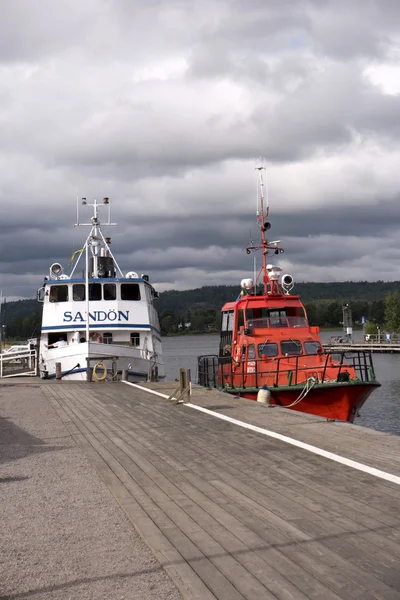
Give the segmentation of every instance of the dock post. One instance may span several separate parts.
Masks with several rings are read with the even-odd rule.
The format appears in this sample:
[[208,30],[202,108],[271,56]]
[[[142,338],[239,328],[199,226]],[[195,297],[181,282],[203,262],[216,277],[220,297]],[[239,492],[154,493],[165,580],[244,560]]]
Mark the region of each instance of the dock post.
[[123,369],[122,371],[121,378],[122,381],[127,381],[128,379],[128,371],[127,369]]
[[[180,368],[179,381],[179,387],[169,396],[167,400],[172,400],[174,404],[183,403],[184,401],[182,398],[186,395],[188,402],[191,398],[191,384],[190,369]],[[176,393],[178,395],[175,397]]]
[[86,373],[86,380],[89,382],[93,381],[92,380],[92,372],[90,366],[90,357],[87,357],[86,360],[87,364]]
[[112,380],[115,381],[117,374],[117,366],[116,357],[112,357]]
[[56,379],[61,380],[62,376],[61,364],[60,362],[56,362],[55,364],[56,372]]

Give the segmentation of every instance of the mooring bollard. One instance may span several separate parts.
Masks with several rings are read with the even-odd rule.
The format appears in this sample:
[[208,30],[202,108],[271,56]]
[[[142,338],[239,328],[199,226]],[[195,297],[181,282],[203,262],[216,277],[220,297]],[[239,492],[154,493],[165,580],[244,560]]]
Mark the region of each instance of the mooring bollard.
[[62,376],[61,364],[60,362],[56,362],[55,364],[56,372],[56,379],[61,380]]
[[173,404],[184,403],[183,397],[186,395],[188,402],[191,398],[191,378],[190,369],[180,368],[179,381],[179,387],[169,396],[167,400],[172,400]]

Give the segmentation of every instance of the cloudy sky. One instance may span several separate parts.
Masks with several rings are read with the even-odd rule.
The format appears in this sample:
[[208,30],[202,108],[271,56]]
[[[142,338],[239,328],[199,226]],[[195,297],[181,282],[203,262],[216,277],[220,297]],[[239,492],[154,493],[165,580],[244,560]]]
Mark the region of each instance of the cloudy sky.
[[123,271],[148,272],[157,290],[194,288],[202,285],[238,282],[253,272],[253,260],[241,249],[257,234],[255,216],[255,157],[263,156],[267,165],[272,239],[280,239],[285,250],[278,263],[298,281],[400,280],[399,210],[400,164],[400,2],[394,0],[0,0],[0,287],[7,298],[33,298],[52,262],[59,261],[67,267],[72,251],[82,247],[87,231],[72,227],[76,220],[76,196],[112,199],[113,220],[119,225],[111,231],[112,248]]

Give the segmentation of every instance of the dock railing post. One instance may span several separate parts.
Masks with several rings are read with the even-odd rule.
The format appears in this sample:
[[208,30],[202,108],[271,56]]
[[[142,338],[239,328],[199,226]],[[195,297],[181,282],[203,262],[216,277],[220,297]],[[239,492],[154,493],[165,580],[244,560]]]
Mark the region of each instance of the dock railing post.
[[190,369],[180,368],[179,379],[179,387],[169,396],[167,400],[173,402],[173,404],[183,403],[184,401],[183,399],[186,394],[187,401],[190,401],[191,397],[191,378]]
[[56,373],[55,377],[57,380],[61,380],[62,377],[61,362],[57,362],[55,363]]
[[90,365],[90,357],[87,357],[86,360],[87,364],[86,373],[86,380],[89,382],[93,381],[92,380],[92,371]]

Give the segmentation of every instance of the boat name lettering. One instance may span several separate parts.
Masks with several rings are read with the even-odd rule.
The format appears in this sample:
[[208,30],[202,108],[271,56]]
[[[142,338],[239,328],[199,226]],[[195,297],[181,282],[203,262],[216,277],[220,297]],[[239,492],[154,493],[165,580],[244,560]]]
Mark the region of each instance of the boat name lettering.
[[[98,322],[102,322],[109,321],[113,322],[116,321],[120,322],[125,321],[129,321],[129,311],[123,311],[111,309],[108,312],[104,311],[99,311],[89,312],[89,321]],[[81,311],[77,311],[74,315],[71,311],[65,311],[63,317],[63,322],[79,322],[81,323],[86,322],[86,314],[82,315]]]

